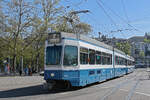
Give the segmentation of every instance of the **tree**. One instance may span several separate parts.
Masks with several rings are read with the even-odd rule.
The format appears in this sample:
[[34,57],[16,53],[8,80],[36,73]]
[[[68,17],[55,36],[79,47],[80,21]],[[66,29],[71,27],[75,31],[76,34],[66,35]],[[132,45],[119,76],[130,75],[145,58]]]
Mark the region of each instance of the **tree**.
[[87,34],[91,31],[91,26],[85,23],[80,21],[80,17],[76,15],[73,14],[70,18],[71,18],[75,21],[71,22],[63,16],[70,15],[71,11],[65,12],[64,11],[64,7],[60,5],[59,5],[61,0],[30,0],[32,1],[26,0],[6,0],[4,3],[3,0],[0,0],[0,63],[7,58],[11,59],[11,64],[14,72],[20,67],[17,67],[24,64],[26,68],[29,65],[33,66],[33,69],[39,70],[39,67],[43,67],[44,65],[44,53],[45,41],[49,32],[58,31],[77,33],[75,32]]
[[130,49],[131,49],[131,45],[127,42],[123,43],[116,43],[116,48],[122,51],[126,54],[130,55],[131,54]]
[[58,20],[58,23],[54,26],[56,26],[55,29],[57,31],[61,31],[71,33],[72,33],[87,34],[91,32],[92,30],[90,25],[86,23],[80,21],[79,15],[78,17],[77,14],[72,13],[76,11],[70,11],[70,12],[65,14],[65,16],[61,16]]
[[145,55],[144,51],[140,51],[139,55],[142,59],[143,57],[144,59]]
[[23,39],[24,38],[28,35],[30,34],[31,23],[33,19],[33,8],[31,2],[27,2],[26,0],[11,0],[6,2],[7,7],[7,11],[6,9],[5,13],[7,17],[7,27],[5,33],[7,33],[7,37],[9,37],[8,41],[9,41],[10,44],[9,45],[10,48],[13,54],[12,53],[13,57],[13,71],[16,72],[16,62],[17,58],[16,57],[21,55],[22,49],[23,47],[21,46],[24,46]]
[[[40,10],[35,12],[39,12],[34,16],[36,16],[35,19],[32,24],[33,25],[32,34],[33,32],[32,36],[29,37],[32,38],[33,38],[37,36],[37,37],[32,44],[33,44],[32,46],[33,50],[37,51],[35,52],[33,52],[32,59],[33,60],[35,60],[35,62],[37,73],[39,70],[39,66],[44,66],[44,51],[45,41],[47,36],[50,31],[51,33],[54,28],[55,23],[57,23],[57,19],[61,14],[63,11],[63,7],[59,5],[60,1],[61,0],[38,0],[34,2],[36,9]],[[40,62],[42,63],[39,63]]]
[[146,43],[150,43],[150,39],[146,39],[145,37],[144,42]]

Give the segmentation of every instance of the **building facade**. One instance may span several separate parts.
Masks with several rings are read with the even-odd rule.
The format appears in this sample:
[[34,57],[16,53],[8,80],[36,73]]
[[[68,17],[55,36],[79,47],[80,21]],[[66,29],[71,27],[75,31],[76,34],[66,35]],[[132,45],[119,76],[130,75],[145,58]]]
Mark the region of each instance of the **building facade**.
[[150,43],[149,42],[145,42],[145,39],[149,39],[148,40],[150,39],[150,34],[146,33],[145,34],[144,36],[135,36],[128,39],[130,41],[131,47],[131,57],[132,55],[135,59],[135,63],[136,67],[150,67]]
[[146,33],[145,34],[144,36],[134,36],[128,39],[116,38],[107,38],[103,36],[104,37],[95,38],[98,40],[107,44],[115,47],[116,45],[116,43],[122,43],[129,42],[131,46],[130,53],[131,51],[131,56],[135,58],[135,63],[136,67],[147,67],[149,66],[150,68],[150,42],[145,42],[145,39],[150,40],[150,34]]

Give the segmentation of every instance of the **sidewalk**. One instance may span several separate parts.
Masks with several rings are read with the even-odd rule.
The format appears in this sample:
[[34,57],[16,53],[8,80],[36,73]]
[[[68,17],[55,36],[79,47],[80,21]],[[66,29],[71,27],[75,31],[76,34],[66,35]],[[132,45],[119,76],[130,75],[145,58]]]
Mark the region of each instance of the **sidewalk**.
[[[7,74],[5,73],[0,73],[0,77],[15,76],[20,76],[19,73],[14,74],[14,73]],[[39,73],[35,73],[30,76],[40,76],[40,74]],[[21,76],[29,76],[31,75],[26,75],[22,74]]]
[[7,74],[5,73],[0,73],[0,77],[10,76],[18,76],[20,74],[16,73],[16,75],[15,75],[12,73]]

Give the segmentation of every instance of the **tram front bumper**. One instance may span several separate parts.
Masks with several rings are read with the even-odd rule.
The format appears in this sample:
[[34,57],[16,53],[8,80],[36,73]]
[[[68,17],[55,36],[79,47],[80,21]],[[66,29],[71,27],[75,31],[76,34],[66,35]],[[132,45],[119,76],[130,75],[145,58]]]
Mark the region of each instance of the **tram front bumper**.
[[75,70],[77,71],[71,70],[67,71],[69,70],[65,71],[67,70],[45,70],[44,74],[44,78],[46,81],[49,80],[57,80],[55,81],[59,80],[57,81],[61,80],[68,81],[73,85],[71,86],[78,86],[80,81],[79,75],[79,71]]

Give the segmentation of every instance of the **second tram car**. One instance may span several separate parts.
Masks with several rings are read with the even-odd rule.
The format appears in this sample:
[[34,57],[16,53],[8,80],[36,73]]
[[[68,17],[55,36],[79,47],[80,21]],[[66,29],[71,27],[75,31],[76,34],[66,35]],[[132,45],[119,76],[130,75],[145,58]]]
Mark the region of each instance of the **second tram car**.
[[55,85],[60,83],[60,84],[64,83],[68,86],[85,86],[92,83],[104,81],[108,79],[124,75],[129,73],[133,71],[134,69],[134,59],[130,56],[127,55],[121,51],[105,44],[94,39],[89,38],[81,34],[79,38],[77,38],[76,34],[60,32],[61,33],[49,33],[48,38],[46,41],[45,46],[45,64],[44,79],[46,80],[48,88],[50,89],[55,86]]

